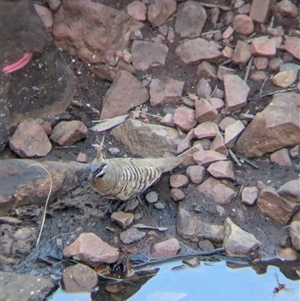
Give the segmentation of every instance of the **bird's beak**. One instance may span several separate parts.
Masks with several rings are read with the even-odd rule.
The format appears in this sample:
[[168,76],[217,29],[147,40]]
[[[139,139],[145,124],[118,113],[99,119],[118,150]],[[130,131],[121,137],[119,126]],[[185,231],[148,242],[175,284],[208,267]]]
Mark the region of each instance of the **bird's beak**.
[[88,177],[87,181],[90,182],[93,180],[93,173],[90,173]]

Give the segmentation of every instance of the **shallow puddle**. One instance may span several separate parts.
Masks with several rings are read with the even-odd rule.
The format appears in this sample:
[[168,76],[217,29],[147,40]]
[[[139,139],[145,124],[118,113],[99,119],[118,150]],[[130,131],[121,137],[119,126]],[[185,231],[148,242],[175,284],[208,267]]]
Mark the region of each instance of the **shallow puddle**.
[[[300,280],[287,279],[277,266],[268,266],[266,273],[260,274],[250,267],[234,269],[227,266],[225,262],[209,263],[211,262],[201,262],[200,266],[194,268],[186,267],[182,269],[172,270],[172,268],[182,265],[181,261],[177,263],[172,262],[161,266],[159,272],[138,290],[136,294],[127,299],[121,299],[121,300],[136,301],[195,301],[199,300],[204,301],[222,301],[226,300],[235,301],[300,301]],[[101,296],[101,291],[91,297],[89,293],[78,293],[74,294],[66,293],[59,289],[48,301],[96,301],[120,300],[113,297],[110,299]],[[285,288],[276,293],[272,293],[278,286],[277,277],[280,284],[284,284]],[[299,278],[299,271],[293,270],[295,275]]]

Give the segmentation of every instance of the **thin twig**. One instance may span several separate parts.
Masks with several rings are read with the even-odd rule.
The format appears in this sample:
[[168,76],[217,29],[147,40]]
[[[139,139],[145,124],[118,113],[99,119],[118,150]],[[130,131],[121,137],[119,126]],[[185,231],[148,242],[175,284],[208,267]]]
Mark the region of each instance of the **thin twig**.
[[49,190],[45,204],[43,216],[41,225],[38,237],[36,244],[36,248],[38,246],[39,240],[40,240],[43,229],[44,224],[46,216],[46,212],[48,203],[52,190],[53,185],[52,178],[51,174],[49,172],[42,164],[38,163],[34,164],[32,164],[28,166],[28,168],[34,166],[39,166],[49,175],[50,181],[50,186]]
[[249,75],[253,60],[253,56],[252,55],[247,66],[246,71],[244,78],[244,82],[247,83]]
[[267,96],[269,96],[279,93],[290,92],[298,89],[296,88],[298,87],[290,87],[290,88],[278,90],[270,92],[268,92],[260,96],[263,98]]
[[255,164],[249,160],[241,156],[236,154],[237,157],[242,161],[243,161],[249,165],[255,168],[255,169],[259,169],[259,167]]
[[266,83],[269,78],[269,74],[265,79],[261,87],[259,95],[260,95],[260,100],[262,100],[262,92],[264,87]]
[[240,196],[244,187],[244,185],[242,185],[240,189],[238,194],[237,199],[240,199]]
[[228,151],[233,160],[235,161],[237,165],[241,167],[242,165],[236,156],[231,149],[228,149]]
[[217,90],[218,89],[218,85],[216,85],[214,89],[210,94],[208,97],[209,100],[214,94]]

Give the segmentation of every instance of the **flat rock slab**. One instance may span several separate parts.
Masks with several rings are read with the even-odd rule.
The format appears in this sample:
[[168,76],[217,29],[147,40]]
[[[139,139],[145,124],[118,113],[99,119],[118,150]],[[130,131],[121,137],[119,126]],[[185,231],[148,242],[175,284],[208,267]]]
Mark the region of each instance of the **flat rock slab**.
[[103,100],[103,105],[100,117],[101,120],[123,115],[125,114],[132,108],[139,106],[144,103],[149,99],[149,94],[147,90],[133,75],[126,71],[119,71],[113,82],[113,83],[106,93]]
[[14,301],[16,300],[21,301],[28,301],[32,300],[37,301],[41,301],[46,300],[49,295],[56,289],[57,285],[52,282],[51,280],[45,277],[39,276],[22,275],[18,274],[5,272],[0,272],[0,282],[1,300]]
[[84,61],[94,63],[105,62],[106,59],[115,55],[116,51],[126,49],[128,45],[130,33],[143,27],[143,24],[133,19],[126,13],[102,4],[83,0],[65,0],[56,14],[54,18],[53,33],[59,47],[66,51],[73,56],[77,56]]
[[277,93],[273,98],[271,102],[261,113],[257,113],[252,121],[244,131],[237,141],[235,146],[238,153],[240,153],[249,157],[260,157],[265,154],[282,148],[296,145],[300,143],[300,98],[299,94],[293,93]]
[[166,126],[151,124],[147,124],[135,119],[128,119],[122,124],[112,130],[111,132],[114,137],[122,141],[122,143],[128,147],[132,153],[141,157],[152,156],[162,156],[166,152],[171,152],[175,154],[179,140],[179,136],[177,130]]
[[[23,159],[8,159],[6,160],[2,160],[1,165],[0,181],[2,185],[2,189],[0,191],[0,207],[1,215],[5,215],[12,209],[26,205],[35,204],[44,204],[50,189],[50,179],[48,174],[38,165],[30,166],[34,164],[40,164],[36,161]],[[78,186],[88,174],[88,165],[72,162],[56,162],[46,161],[41,163],[48,171],[51,175],[52,179],[52,190],[50,198],[50,201],[56,198],[60,195]]]
[[213,41],[208,41],[201,38],[197,38],[192,40],[188,40],[182,43],[176,48],[175,52],[177,56],[179,56],[182,61],[187,64],[200,62],[201,61],[215,61],[221,56],[221,52],[219,51],[220,45]]

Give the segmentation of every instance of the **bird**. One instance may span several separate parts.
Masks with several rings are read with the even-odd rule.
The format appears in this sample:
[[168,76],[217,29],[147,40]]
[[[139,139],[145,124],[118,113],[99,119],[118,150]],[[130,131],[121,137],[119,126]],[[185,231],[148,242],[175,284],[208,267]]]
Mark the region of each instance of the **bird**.
[[164,172],[170,171],[182,163],[182,157],[162,158],[114,158],[106,159],[103,154],[102,150],[103,146],[103,138],[101,144],[93,145],[97,147],[97,153],[95,159],[90,164],[90,173],[88,179],[90,186],[101,195],[109,199],[114,199],[122,201],[126,201],[136,196],[139,197],[144,191],[158,180]]

